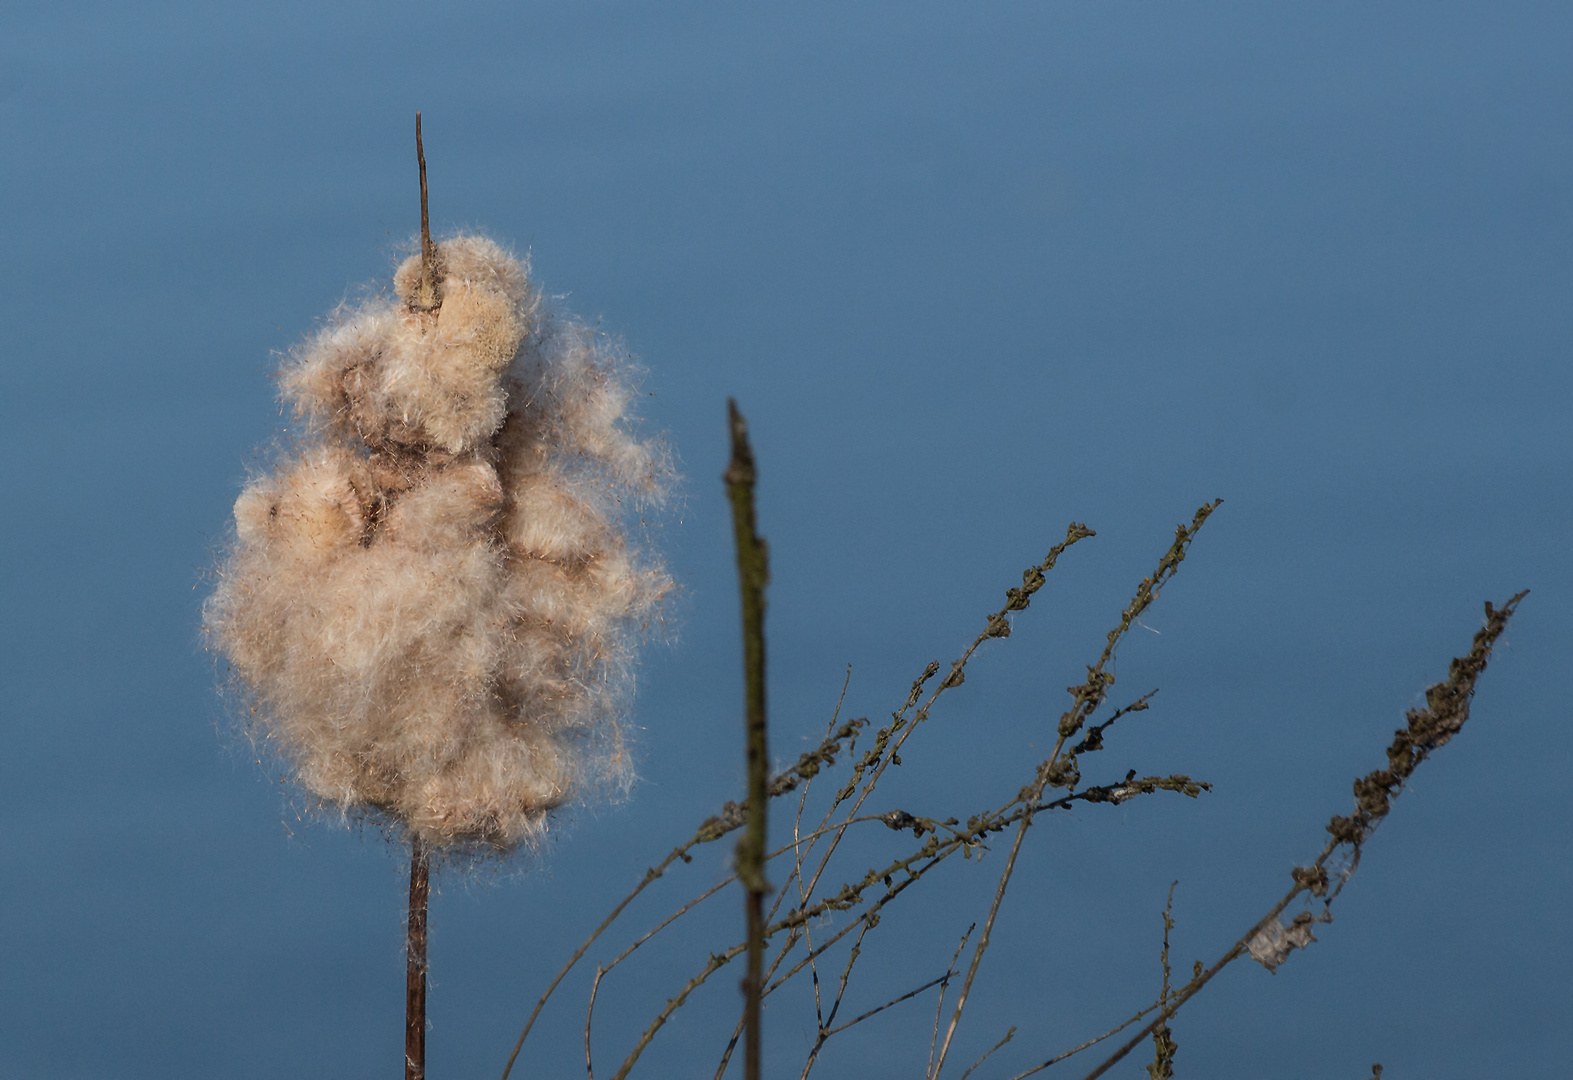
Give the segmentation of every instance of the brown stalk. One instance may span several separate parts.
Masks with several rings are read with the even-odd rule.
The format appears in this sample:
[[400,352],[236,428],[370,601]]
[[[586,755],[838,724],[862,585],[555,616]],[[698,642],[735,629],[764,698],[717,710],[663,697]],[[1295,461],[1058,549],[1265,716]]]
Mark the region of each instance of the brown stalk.
[[953,1012],[929,1075],[930,1079],[938,1077],[946,1061],[953,1038],[958,1027],[983,956],[989,945],[993,928],[1025,836],[1032,823],[1034,806],[1041,794],[1043,780],[1035,783],[1019,821],[1009,854],[984,924],[983,932],[975,949],[966,975],[960,988]]
[[855,1018],[825,1031],[826,1038],[856,1025],[896,1005],[911,999],[936,986],[940,985],[955,975],[956,971],[952,969],[941,975],[880,1005],[866,1011]]
[[1023,1080],[1048,1068],[1116,1035],[1160,1007],[1160,1003],[1155,1002],[1141,1010],[1120,1024],[1100,1035],[1086,1041],[1077,1046],[1010,1078],[1010,1080]]
[[409,894],[407,940],[407,972],[405,1074],[406,1080],[424,1080],[427,978],[427,920],[429,893],[429,862],[419,835],[413,833],[411,840],[411,868]]
[[[932,1074],[939,1033],[939,1028],[948,985],[948,981],[941,983],[941,993],[936,1004],[929,1057],[925,1069],[925,1077]],[[973,931],[977,927],[974,922],[962,936],[948,967],[953,970]]]
[[[687,862],[693,858],[687,854],[689,847],[704,841],[704,829],[668,854],[660,864],[647,870],[646,874],[637,886],[609,913],[562,967],[536,1002],[511,1052],[500,1079],[507,1080],[526,1040],[549,999],[567,975],[587,953],[589,949],[649,885],[664,875],[667,869],[680,860]],[[677,917],[708,896],[708,892],[680,910],[629,949],[625,955]],[[729,877],[722,885],[730,883]]]
[[1013,1026],[1007,1030],[1005,1035],[961,1074],[959,1080],[965,1080],[990,1057],[996,1052],[1012,1040],[1017,1028]]
[[[799,906],[808,906],[809,897],[802,874],[803,858],[801,827],[808,794],[812,781],[811,777],[801,785],[800,797],[793,824],[793,850],[794,860],[790,884],[795,884],[799,895]],[[817,1028],[821,1031],[826,1027],[817,964],[811,964],[811,974],[814,997]],[[840,696],[827,729],[827,737],[834,732],[850,681],[852,667],[849,663]],[[772,919],[786,895],[786,889],[782,889],[772,907],[771,915]],[[805,925],[803,932],[805,943],[811,952],[813,944],[809,928]],[[805,1067],[804,1078],[812,1065],[814,1054],[810,1054],[810,1065]],[[772,966],[772,971],[784,957],[784,951]],[[846,977],[844,973],[841,986],[844,990]],[[840,999],[838,993],[837,1008]]]
[[420,191],[421,231],[421,271],[415,294],[409,302],[409,307],[416,312],[432,312],[439,309],[442,301],[439,286],[439,260],[437,248],[431,237],[428,212],[428,199],[426,169],[422,137],[421,114],[416,112],[416,136]]
[[746,748],[748,786],[746,828],[737,845],[738,874],[744,886],[747,942],[747,968],[743,983],[746,1028],[744,1066],[745,1080],[760,1080],[762,1044],[760,1016],[765,936],[764,899],[769,890],[765,875],[769,774],[765,687],[764,592],[768,579],[768,548],[756,530],[754,495],[756,470],[745,421],[733,400],[728,402],[732,457],[724,476],[728,488],[734,526],[741,602],[744,651]]
[[[793,840],[790,846],[794,856],[792,869],[788,873],[786,884],[776,894],[766,919],[773,920],[788,894],[788,887],[796,886],[801,907],[810,902],[804,889],[802,844],[806,841],[811,844],[818,834],[801,835],[802,819],[810,786],[818,770],[817,758],[811,772],[802,771],[801,761],[797,771],[800,797],[793,825]],[[790,931],[788,943],[777,953],[764,973],[762,982],[767,984],[795,943],[799,932],[812,950],[812,938],[807,925]],[[720,1080],[741,1037],[746,1016],[740,1015],[718,1064],[714,1080]],[[849,663],[842,690],[827,729],[825,747],[835,738],[838,747],[837,724],[849,684],[852,670]],[[817,1027],[824,1028],[823,1011],[817,965],[810,963]],[[772,782],[770,794],[775,797],[781,777]],[[844,726],[842,731],[850,733],[855,743],[855,731]],[[783,849],[769,855],[767,862],[782,853]],[[852,721],[853,725],[860,726],[864,721]]]
[[607,971],[604,967],[598,965],[593,980],[586,1013],[583,1036],[585,1057],[588,1080],[594,1080],[592,1053],[592,1040],[591,1035],[594,1010],[600,984]]
[[[405,1080],[424,1080],[427,976],[427,922],[429,891],[429,864],[420,836],[416,832],[411,839],[411,869],[408,910]],[[417,161],[419,174],[422,242],[422,265],[420,281],[410,306],[417,311],[433,311],[441,305],[436,285],[437,269],[436,248],[430,237],[428,212],[426,171],[421,128],[421,114],[416,112]]]

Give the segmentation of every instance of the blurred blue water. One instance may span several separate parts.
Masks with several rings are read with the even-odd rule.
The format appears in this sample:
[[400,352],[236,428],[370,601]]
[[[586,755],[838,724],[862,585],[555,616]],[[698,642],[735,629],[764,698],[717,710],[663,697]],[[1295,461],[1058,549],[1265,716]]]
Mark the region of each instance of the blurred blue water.
[[[409,117],[424,110],[435,223],[486,231],[529,252],[544,286],[624,339],[648,367],[648,421],[670,435],[690,479],[659,535],[686,590],[675,639],[649,650],[637,710],[644,781],[629,805],[580,815],[557,846],[513,875],[443,878],[434,905],[431,1076],[495,1074],[537,992],[584,931],[667,848],[740,788],[733,584],[720,482],[727,395],[749,414],[762,466],[761,516],[775,559],[770,615],[774,749],[784,760],[818,735],[852,664],[846,711],[883,717],[926,661],[955,656],[1008,585],[1077,519],[1093,526],[1007,642],[992,643],[920,737],[887,799],[914,812],[962,816],[1010,797],[1135,584],[1201,501],[1226,498],[1173,586],[1120,654],[1120,690],[1162,688],[1156,709],[1116,731],[1100,770],[1185,771],[1217,783],[1212,796],[1089,809],[1041,824],[1003,913],[955,1058],[963,1066],[1015,1024],[1001,1077],[1120,1021],[1155,991],[1162,896],[1176,877],[1177,957],[1216,956],[1269,905],[1412,703],[1479,626],[1480,602],[1533,589],[1482,686],[1470,729],[1415,777],[1315,947],[1277,973],[1234,969],[1176,1022],[1183,1074],[1428,1076],[1555,1072],[1568,1005],[1569,737],[1554,686],[1573,640],[1561,554],[1568,537],[1573,73],[1564,60],[1573,14],[1553,4],[813,4],[772,11],[717,4],[425,5],[62,5],[0,15],[0,179],[6,226],[0,618],[0,876],[0,1077],[388,1076],[400,1066],[402,865],[377,837],[305,820],[231,730],[197,631],[204,578],[245,470],[283,425],[268,378],[274,359],[360,283],[385,275],[416,224]],[[960,930],[983,913],[999,859],[956,871],[870,955],[861,1006],[938,974]],[[597,1028],[605,1059],[733,929],[730,901],[615,990]],[[651,1051],[649,1076],[709,1070],[736,981],[725,972]],[[827,1053],[821,1075],[853,1075],[922,1059],[932,1007],[923,1003]],[[538,1034],[534,1076],[581,1069],[582,986]],[[776,1073],[800,1063],[813,1021],[785,1002],[766,1012]],[[677,902],[675,884],[635,916],[652,919]]]

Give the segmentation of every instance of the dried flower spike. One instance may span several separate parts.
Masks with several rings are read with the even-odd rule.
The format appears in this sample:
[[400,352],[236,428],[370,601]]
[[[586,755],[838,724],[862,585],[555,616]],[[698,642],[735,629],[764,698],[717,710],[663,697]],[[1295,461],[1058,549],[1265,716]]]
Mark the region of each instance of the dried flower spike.
[[505,850],[540,836],[548,811],[589,791],[625,784],[631,774],[618,723],[628,690],[633,640],[671,584],[661,565],[630,546],[620,520],[632,505],[661,498],[670,470],[661,448],[629,431],[629,374],[591,328],[548,309],[521,263],[487,238],[460,235],[409,258],[394,275],[395,299],[374,299],[337,313],[329,326],[288,356],[280,374],[281,393],[303,423],[295,443],[269,474],[253,477],[235,505],[236,536],[204,613],[209,640],[229,661],[255,707],[260,735],[274,745],[306,789],[330,804],[396,821],[431,847],[482,846]]

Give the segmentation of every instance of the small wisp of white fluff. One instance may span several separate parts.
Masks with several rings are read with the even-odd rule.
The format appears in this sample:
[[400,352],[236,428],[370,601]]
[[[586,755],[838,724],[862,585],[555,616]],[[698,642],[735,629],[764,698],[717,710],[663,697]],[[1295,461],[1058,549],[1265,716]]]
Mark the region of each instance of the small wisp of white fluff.
[[488,239],[463,235],[436,246],[437,307],[419,305],[421,255],[407,259],[394,276],[394,296],[340,310],[330,325],[288,356],[280,373],[281,395],[300,421],[296,439],[269,473],[252,478],[235,504],[235,537],[203,613],[209,644],[227,658],[257,718],[256,734],[271,744],[301,785],[328,804],[396,823],[432,848],[510,849],[541,837],[548,810],[626,785],[632,774],[622,734],[634,646],[671,586],[661,562],[630,544],[623,522],[639,506],[662,499],[671,471],[660,444],[635,435],[627,417],[632,394],[628,371],[599,334],[544,302],[521,263]]

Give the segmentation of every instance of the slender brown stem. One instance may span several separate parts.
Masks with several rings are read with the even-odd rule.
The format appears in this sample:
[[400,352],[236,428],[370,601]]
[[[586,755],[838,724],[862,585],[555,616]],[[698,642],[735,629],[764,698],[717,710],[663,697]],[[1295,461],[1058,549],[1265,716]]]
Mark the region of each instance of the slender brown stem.
[[[941,982],[941,991],[936,1006],[929,1059],[925,1069],[925,1076],[932,1076],[934,1059],[937,1047],[939,1028],[946,994],[948,990],[948,979]],[[973,931],[977,927],[974,922],[962,936],[947,970],[953,970]]]
[[422,137],[421,114],[416,112],[416,136],[420,191],[421,229],[421,272],[415,295],[411,298],[410,307],[414,310],[424,312],[436,311],[441,305],[441,298],[438,286],[438,252],[430,234],[426,169]]
[[1116,1035],[1160,1007],[1162,1003],[1154,1002],[1120,1024],[1100,1035],[1088,1040],[1077,1046],[1010,1078],[1010,1080],[1023,1080],[1048,1068]]
[[929,1074],[931,1080],[938,1077],[943,1067],[984,954],[990,943],[993,927],[1009,882],[1026,833],[1032,823],[1034,806],[1041,795],[1044,781],[1040,778],[1031,789],[1030,797],[1024,799],[1025,806],[980,937],[958,995],[952,1016]]
[[584,1029],[584,1048],[588,1080],[594,1080],[591,1038],[593,1016],[600,983],[607,972],[605,968],[598,965],[595,973],[587,1008]]
[[421,232],[423,257],[431,244],[428,209],[428,195],[426,169],[423,146],[421,119],[421,112],[416,112],[416,133],[421,212]]
[[1017,1029],[1013,1026],[1007,1030],[1005,1035],[961,1074],[960,1080],[965,1080],[974,1072],[991,1056],[997,1051],[1012,1040]]
[[730,496],[735,534],[741,599],[744,648],[748,792],[746,829],[737,849],[738,872],[746,892],[747,971],[743,983],[746,1028],[744,1070],[746,1080],[759,1080],[761,1073],[760,1003],[762,994],[765,932],[764,897],[770,889],[764,875],[767,840],[766,822],[769,775],[765,693],[764,592],[768,579],[768,553],[766,543],[757,535],[754,503],[755,465],[744,419],[733,401],[728,401],[732,456],[724,477]]
[[429,891],[429,868],[428,859],[419,835],[415,834],[411,841],[411,864],[407,942],[407,993],[405,1069],[406,1080],[424,1080],[427,976],[427,922]]
[[[411,839],[411,867],[407,945],[406,1080],[424,1080],[427,972],[427,919],[429,892],[429,864],[420,836],[416,832]],[[420,194],[422,257],[420,280],[410,306],[418,311],[433,311],[441,305],[437,288],[437,252],[430,235],[426,170],[422,134],[421,113],[416,112],[416,136]]]

